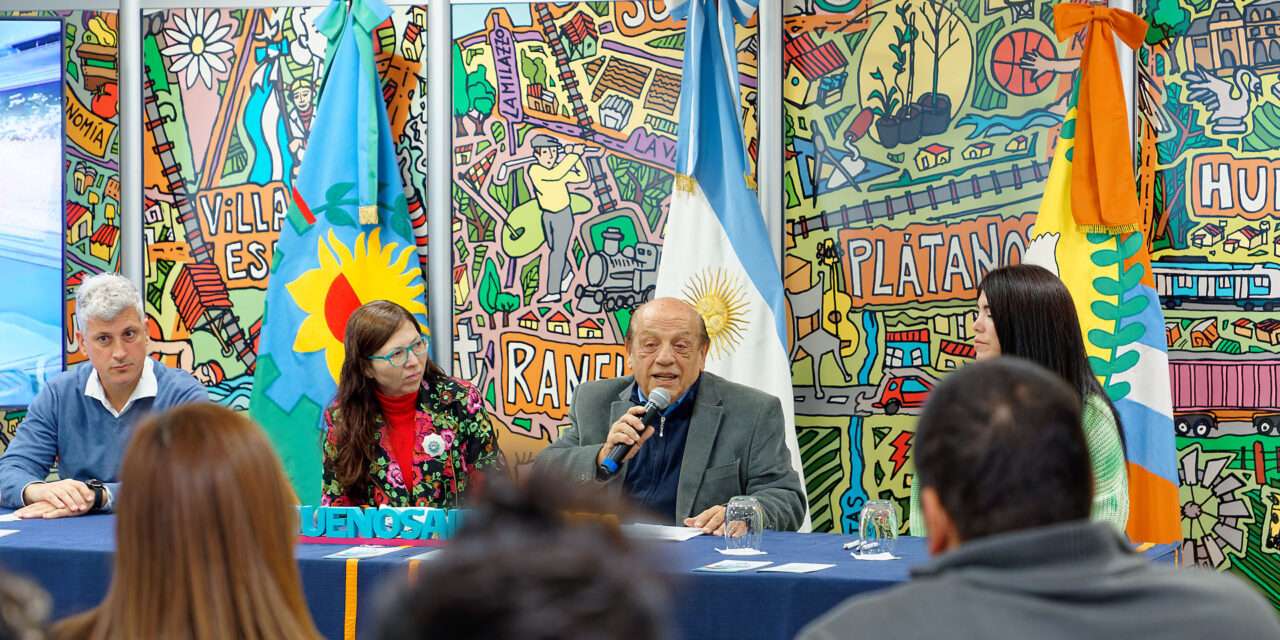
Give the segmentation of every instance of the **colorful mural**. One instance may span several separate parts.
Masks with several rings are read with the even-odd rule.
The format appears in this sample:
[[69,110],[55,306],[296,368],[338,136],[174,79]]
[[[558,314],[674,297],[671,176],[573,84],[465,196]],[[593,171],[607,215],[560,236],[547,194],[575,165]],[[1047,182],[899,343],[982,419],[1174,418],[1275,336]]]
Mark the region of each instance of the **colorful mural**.
[[792,313],[793,361],[797,424],[814,529],[852,532],[866,500],[885,499],[897,502],[904,533],[913,469],[909,462],[916,414],[940,376],[974,359],[970,333],[978,280],[995,266],[1020,261],[1042,195],[1076,60],[1053,36],[1050,2],[904,0],[835,4],[818,0],[788,3],[784,20],[785,171],[784,280]]
[[[61,34],[62,62],[62,101],[65,134],[62,161],[63,183],[63,214],[60,227],[64,249],[62,260],[64,302],[61,317],[49,318],[49,324],[62,326],[61,346],[68,365],[85,360],[78,350],[74,332],[74,290],[87,275],[119,269],[119,200],[120,196],[117,83],[117,18],[115,12],[75,11],[6,11],[0,16],[58,18],[64,22]],[[8,425],[4,436],[0,436],[0,449],[7,445],[9,437],[26,410],[0,410],[0,424]]]
[[[454,374],[478,384],[500,435],[500,445],[513,469],[523,465],[565,428],[574,387],[583,382],[626,373],[623,339],[633,307],[652,298],[673,177],[683,45],[683,22],[673,20],[662,2],[585,2],[562,5],[546,3],[454,6],[453,11],[453,232]],[[737,38],[746,138],[753,159],[756,151],[755,101],[757,36],[752,25],[739,29]]]
[[[146,305],[153,354],[170,364],[190,371],[209,388],[212,400],[239,409],[248,408],[267,282],[275,243],[290,203],[291,183],[301,162],[315,106],[327,41],[313,25],[322,7],[254,10],[165,10],[144,14],[144,209]],[[374,45],[400,161],[421,266],[425,267],[426,221],[424,208],[426,126],[425,65],[426,13],[423,7],[396,7],[392,18],[375,30]]]
[[1140,197],[1151,218],[1154,276],[1164,303],[1178,446],[1184,556],[1190,562],[1234,572],[1254,582],[1273,603],[1280,607],[1280,394],[1280,248],[1276,156],[1280,146],[1280,44],[1276,32],[1280,2],[1258,2],[1151,0],[1138,5],[1152,26],[1139,59],[1139,101]]

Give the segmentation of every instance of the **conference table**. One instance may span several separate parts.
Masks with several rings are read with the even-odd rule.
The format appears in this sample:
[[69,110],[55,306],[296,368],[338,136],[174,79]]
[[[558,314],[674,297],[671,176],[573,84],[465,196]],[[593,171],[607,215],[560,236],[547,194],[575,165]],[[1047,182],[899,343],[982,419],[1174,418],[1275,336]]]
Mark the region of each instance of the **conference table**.
[[[910,568],[928,561],[923,538],[902,537],[897,541],[895,561],[855,560],[841,545],[856,538],[845,535],[766,532],[762,546],[768,555],[737,559],[835,564],[831,568],[807,574],[761,572],[719,573],[698,572],[693,569],[727,558],[714,549],[724,544],[721,538],[703,535],[684,542],[654,542],[676,587],[673,596],[675,631],[683,638],[791,638],[809,622],[852,595],[886,588],[907,580]],[[69,519],[0,522],[0,568],[33,579],[53,596],[55,620],[91,608],[101,601],[109,585],[112,568],[115,520],[113,515],[92,515]],[[430,579],[430,558],[413,560],[432,547],[406,547],[385,555],[361,559],[326,558],[349,547],[329,544],[298,544],[296,554],[308,605],[322,635],[335,640],[368,636],[388,591],[411,577]],[[1143,551],[1152,562],[1175,563],[1177,545],[1158,545]]]

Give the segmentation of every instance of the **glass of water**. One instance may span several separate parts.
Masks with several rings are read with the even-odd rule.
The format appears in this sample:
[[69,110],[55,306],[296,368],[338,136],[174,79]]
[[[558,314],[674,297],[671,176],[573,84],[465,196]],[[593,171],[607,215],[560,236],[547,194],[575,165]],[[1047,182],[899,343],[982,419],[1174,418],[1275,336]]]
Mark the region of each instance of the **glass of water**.
[[764,525],[764,514],[763,509],[758,499],[750,496],[735,496],[728,502],[725,513],[724,534],[726,550],[742,549],[747,550],[761,550]]
[[858,550],[858,554],[873,554],[886,552],[892,555],[894,551],[898,532],[898,521],[895,504],[886,500],[874,500],[866,503],[861,512],[859,532],[861,544]]

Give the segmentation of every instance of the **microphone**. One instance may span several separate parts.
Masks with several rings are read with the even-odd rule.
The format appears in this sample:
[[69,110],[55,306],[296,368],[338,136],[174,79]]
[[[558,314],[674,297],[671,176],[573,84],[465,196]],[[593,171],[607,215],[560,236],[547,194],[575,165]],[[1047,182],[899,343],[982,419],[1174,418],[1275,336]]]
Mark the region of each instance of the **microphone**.
[[[648,428],[658,421],[662,413],[669,405],[671,401],[669,393],[666,389],[660,387],[654,389],[649,395],[644,406],[645,412],[641,420],[644,427]],[[626,457],[632,446],[620,443],[615,445],[613,449],[599,466],[597,474],[600,479],[609,479],[620,469],[622,459]]]

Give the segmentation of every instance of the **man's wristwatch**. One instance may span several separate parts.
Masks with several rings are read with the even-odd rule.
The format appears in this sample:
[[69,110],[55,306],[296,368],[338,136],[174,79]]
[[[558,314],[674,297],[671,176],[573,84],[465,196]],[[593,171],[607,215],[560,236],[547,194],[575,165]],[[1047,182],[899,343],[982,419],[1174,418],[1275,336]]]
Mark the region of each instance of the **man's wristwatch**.
[[90,479],[85,484],[94,492],[94,500],[90,512],[98,512],[106,506],[107,494],[106,488],[100,480],[94,479]]

